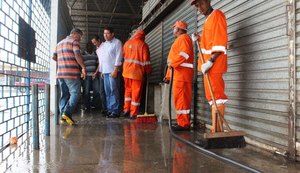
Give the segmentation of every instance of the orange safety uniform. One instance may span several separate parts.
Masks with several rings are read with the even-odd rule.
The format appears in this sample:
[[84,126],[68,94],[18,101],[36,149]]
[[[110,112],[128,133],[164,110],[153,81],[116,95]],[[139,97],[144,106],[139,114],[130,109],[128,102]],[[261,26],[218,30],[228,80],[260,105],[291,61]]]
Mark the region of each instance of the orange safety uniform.
[[[170,65],[174,70],[173,83],[173,87],[172,91],[175,105],[177,121],[178,125],[185,128],[190,128],[190,111],[192,99],[192,84],[194,72],[193,63],[194,63],[194,59],[193,46],[192,41],[189,35],[185,34],[181,34],[181,35],[177,37],[171,47],[168,57],[168,61]],[[170,70],[169,68],[166,75],[166,79],[170,80]]]
[[144,41],[145,36],[144,31],[138,30],[133,38],[129,40],[124,44],[123,51],[124,55],[123,72],[122,74],[124,78],[125,87],[124,108],[124,112],[130,112],[130,116],[136,116],[138,113],[140,104],[143,82],[145,73],[149,75],[151,71],[150,60],[149,47]]
[[[218,57],[211,68],[208,72],[208,75],[210,78],[213,90],[217,103],[223,103],[227,100],[227,96],[226,96],[224,91],[225,85],[222,76],[223,73],[227,72],[227,39],[228,41],[227,34],[227,27],[225,15],[219,10],[214,10],[207,18],[204,24],[201,37],[201,49],[203,56],[205,62],[207,62],[214,52],[223,52]],[[204,80],[205,91],[207,100],[212,102],[212,98],[208,87],[207,80]],[[202,62],[200,58],[198,60],[198,70],[201,71]]]
[[[213,92],[216,100],[217,106],[222,116],[224,116],[225,108],[224,104],[228,99],[225,93],[225,85],[224,81],[222,77],[223,73],[227,72],[227,40],[228,42],[227,33],[227,27],[226,18],[223,12],[219,10],[214,10],[207,18],[204,24],[201,37],[201,51],[203,55],[204,61],[207,62],[214,52],[222,52],[217,58],[208,72],[208,76],[209,76]],[[207,80],[204,75],[204,85],[206,97],[211,106],[213,104]],[[216,116],[212,115],[212,123],[213,128],[212,131],[214,132],[215,130],[219,131],[218,123],[216,124],[215,117]],[[201,71],[201,67],[202,63],[201,59],[199,57],[198,64],[198,70]],[[213,105],[212,114],[215,114],[215,108]],[[214,129],[215,126],[218,129]]]

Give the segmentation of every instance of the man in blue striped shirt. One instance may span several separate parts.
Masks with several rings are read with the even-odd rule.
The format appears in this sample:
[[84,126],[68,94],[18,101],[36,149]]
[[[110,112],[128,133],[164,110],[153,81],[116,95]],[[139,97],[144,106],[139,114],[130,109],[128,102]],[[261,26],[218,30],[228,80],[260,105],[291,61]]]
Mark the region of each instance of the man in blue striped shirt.
[[[99,74],[96,70],[98,66],[98,58],[94,51],[95,51],[95,48],[92,42],[88,42],[86,46],[86,50],[84,54],[83,55],[83,60],[86,67],[87,76],[85,80],[83,80],[83,90],[84,110],[88,110],[89,111],[92,107],[92,109],[100,107],[99,106],[98,107],[100,100],[99,85]],[[93,96],[91,101],[90,93],[91,89],[93,92]]]
[[60,121],[62,124],[66,122],[70,125],[74,125],[75,121],[72,118],[72,114],[73,114],[78,101],[80,97],[80,76],[82,76],[84,80],[86,76],[86,70],[82,58],[80,51],[80,47],[79,42],[83,34],[83,33],[80,29],[74,28],[71,32],[69,36],[68,36],[57,44],[55,51],[52,58],[53,60],[57,61],[57,76],[59,84],[60,89],[60,93],[59,108],[61,116],[61,120]]

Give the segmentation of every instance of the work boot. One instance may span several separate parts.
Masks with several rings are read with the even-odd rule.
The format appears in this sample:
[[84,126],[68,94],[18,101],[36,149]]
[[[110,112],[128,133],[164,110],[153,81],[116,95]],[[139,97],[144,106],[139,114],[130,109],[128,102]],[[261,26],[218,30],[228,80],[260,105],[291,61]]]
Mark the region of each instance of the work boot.
[[130,116],[130,112],[128,111],[126,111],[122,113],[122,116],[125,117],[125,118]]
[[173,131],[188,131],[191,129],[189,128],[185,128],[177,124],[173,125],[171,127]]
[[136,116],[129,116],[130,121],[131,120],[134,120],[138,117]]
[[66,122],[70,125],[75,125],[75,121],[70,117],[65,114],[64,115],[63,113],[62,118],[66,120]]

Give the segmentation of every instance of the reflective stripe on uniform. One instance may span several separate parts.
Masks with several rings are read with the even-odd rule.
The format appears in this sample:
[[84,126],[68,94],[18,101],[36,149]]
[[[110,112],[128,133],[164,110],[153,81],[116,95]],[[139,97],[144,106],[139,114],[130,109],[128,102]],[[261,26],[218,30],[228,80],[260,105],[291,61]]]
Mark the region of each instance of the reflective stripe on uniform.
[[141,62],[141,61],[129,59],[125,59],[124,62],[131,63],[133,63],[138,64],[142,66],[149,65],[150,63],[150,61]]
[[193,64],[189,63],[183,63],[181,64],[180,65],[180,66],[189,68],[193,68]]
[[213,51],[221,51],[225,53],[223,54],[227,54],[227,51],[225,47],[223,46],[214,46],[213,45],[212,50],[207,50],[203,48],[201,48],[201,50],[203,54],[208,54],[209,56],[212,52]]
[[127,101],[131,101],[131,98],[127,97],[125,97],[124,100]]
[[179,114],[189,114],[190,113],[190,109],[186,110],[176,110],[176,113]]
[[183,56],[186,60],[190,57],[189,56],[188,54],[184,52],[180,52],[179,55]]
[[225,53],[223,54],[227,54],[226,48],[223,46],[213,46],[212,49],[212,51],[221,51]]
[[139,106],[141,104],[137,102],[131,102],[131,104],[135,106]]
[[201,48],[202,53],[205,54],[209,54],[210,55],[211,54],[211,50],[207,50],[203,48]]

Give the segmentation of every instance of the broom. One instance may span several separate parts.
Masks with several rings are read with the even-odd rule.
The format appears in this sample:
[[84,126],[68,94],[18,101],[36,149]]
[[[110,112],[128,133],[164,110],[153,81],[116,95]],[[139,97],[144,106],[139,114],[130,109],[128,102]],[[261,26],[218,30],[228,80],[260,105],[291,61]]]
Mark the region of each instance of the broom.
[[147,111],[148,94],[148,77],[146,80],[146,91],[145,106],[145,113],[142,115],[137,115],[136,122],[141,123],[150,123],[157,122],[157,118],[155,114],[148,114]]
[[[245,134],[245,132],[241,131],[233,131],[229,126],[227,122],[221,115],[221,114],[218,109],[217,106],[215,98],[208,73],[203,74],[205,75],[207,79],[210,92],[211,95],[213,100],[213,103],[216,109],[216,116],[215,120],[218,122],[214,123],[214,124],[218,123],[220,127],[221,131],[222,132],[209,133],[205,133],[203,137],[203,139],[199,139],[195,141],[196,144],[204,148],[211,148],[209,149],[218,148],[241,148],[246,146],[246,143],[244,138]],[[198,41],[196,39],[197,46],[202,63],[205,63],[204,60]],[[221,121],[223,121],[228,131],[224,131]]]

